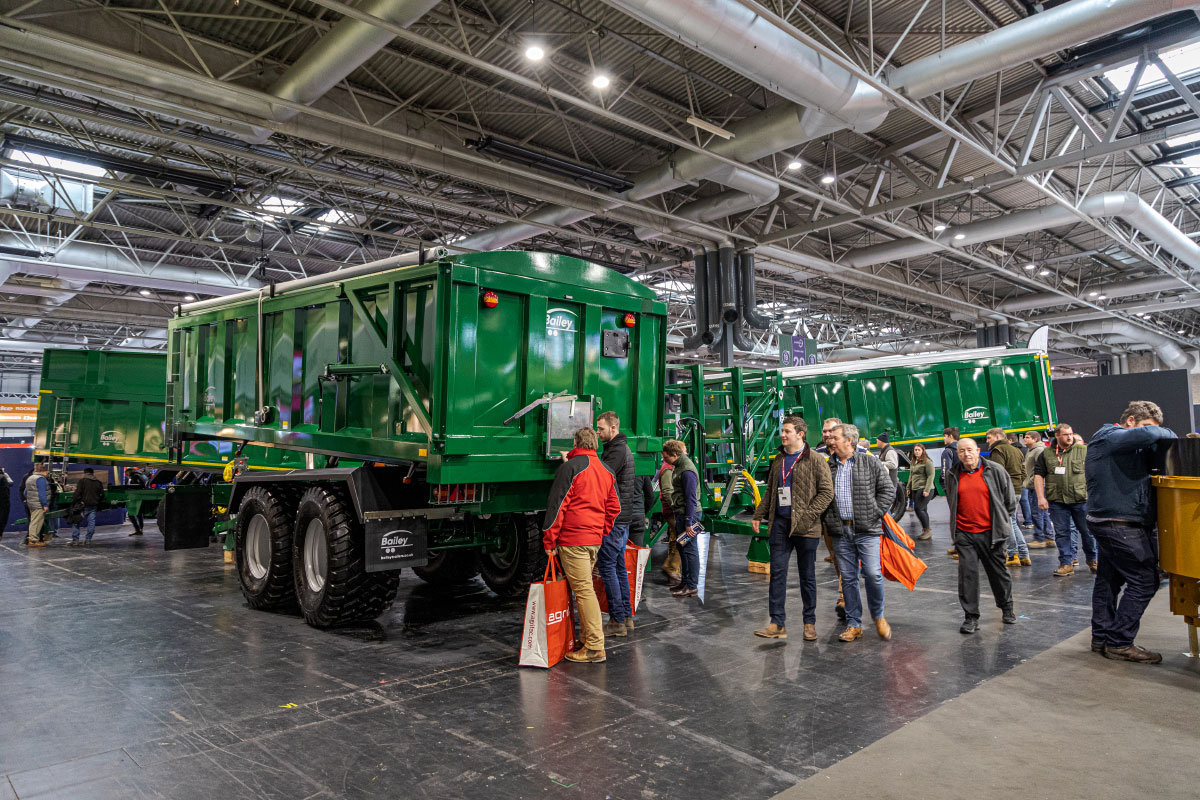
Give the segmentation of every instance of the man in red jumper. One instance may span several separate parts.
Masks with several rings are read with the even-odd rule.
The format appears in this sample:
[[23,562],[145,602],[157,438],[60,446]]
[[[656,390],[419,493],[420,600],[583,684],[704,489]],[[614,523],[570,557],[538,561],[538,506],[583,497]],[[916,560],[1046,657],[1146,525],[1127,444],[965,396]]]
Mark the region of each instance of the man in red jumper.
[[543,542],[548,557],[557,554],[575,598],[584,646],[567,654],[568,661],[599,663],[606,660],[601,612],[593,587],[592,576],[601,542],[614,523],[621,509],[613,475],[597,456],[597,433],[590,428],[581,428],[574,434],[574,446],[558,469],[549,495],[544,524]]
[[972,634],[979,630],[979,565],[983,566],[998,608],[1003,612],[1002,621],[1008,625],[1017,622],[1013,607],[1011,578],[1005,564],[1005,542],[1011,531],[1011,520],[1017,509],[1017,501],[1011,478],[1005,468],[993,461],[981,459],[978,445],[973,439],[963,438],[957,442],[958,463],[944,477],[955,544],[959,555],[959,597],[965,616],[960,633]]

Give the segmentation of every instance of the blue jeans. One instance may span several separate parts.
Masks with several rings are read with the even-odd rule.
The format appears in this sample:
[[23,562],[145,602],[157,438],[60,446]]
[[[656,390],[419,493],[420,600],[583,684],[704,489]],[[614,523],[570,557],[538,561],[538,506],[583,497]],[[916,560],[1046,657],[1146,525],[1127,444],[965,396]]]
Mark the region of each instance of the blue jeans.
[[1034,525],[1033,518],[1033,512],[1036,508],[1036,498],[1034,490],[1022,488],[1019,501],[1022,523],[1027,526]]
[[1089,530],[1086,518],[1087,507],[1086,502],[1070,504],[1051,502],[1049,511],[1053,524],[1060,565],[1072,565],[1078,553],[1077,543],[1070,528],[1073,522],[1080,536],[1087,561],[1095,561],[1097,557],[1096,542]]
[[815,561],[820,538],[796,537],[790,536],[790,518],[777,517],[769,532],[770,558],[769,609],[770,621],[781,627],[786,623],[786,607],[787,574],[792,551],[797,553],[797,565],[800,581],[803,606],[803,623],[816,624],[816,592]]
[[1039,541],[1050,541],[1054,539],[1054,534],[1049,511],[1040,509],[1037,504],[1036,493],[1032,490],[1022,490],[1022,505],[1027,492],[1029,496],[1030,508],[1034,530],[1034,540]]
[[1008,557],[1015,553],[1023,558],[1029,558],[1029,552],[1027,543],[1022,532],[1015,516],[1011,518],[1011,529],[1005,543],[1005,552]]
[[629,526],[618,524],[602,540],[597,558],[597,567],[604,584],[608,602],[611,621],[623,623],[628,618],[632,616],[629,585],[625,562],[625,551],[629,533]]
[[1158,589],[1156,536],[1153,530],[1115,522],[1091,524],[1100,554],[1092,601],[1092,639],[1113,647],[1125,647],[1133,644],[1143,613]]
[[[686,543],[680,542],[677,546],[681,561],[681,586],[688,589],[697,589],[700,566],[697,537],[690,537]],[[677,515],[677,532],[681,534],[686,530],[687,526],[682,515]]]
[[835,539],[835,548],[840,570],[845,607],[847,627],[862,628],[862,604],[859,588],[861,563],[862,581],[865,585],[869,609],[873,619],[877,620],[884,617],[884,580],[881,569],[881,534],[857,535],[843,525],[841,536]]
[[85,520],[87,525],[86,541],[90,541],[93,537],[95,532],[96,507],[84,507],[80,522],[73,523],[72,541],[78,541],[81,531],[80,524]]

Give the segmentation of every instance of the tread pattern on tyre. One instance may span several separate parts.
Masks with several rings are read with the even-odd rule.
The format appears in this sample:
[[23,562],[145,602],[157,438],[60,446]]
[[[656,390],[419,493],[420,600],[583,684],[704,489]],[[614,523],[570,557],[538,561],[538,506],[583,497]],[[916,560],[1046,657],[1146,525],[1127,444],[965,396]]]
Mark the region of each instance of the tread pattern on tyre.
[[479,558],[480,574],[487,586],[499,596],[509,598],[524,596],[530,584],[542,578],[547,564],[539,521],[541,514],[513,514],[513,532],[518,538],[519,556],[517,562],[506,570],[498,570],[485,553]]
[[414,575],[433,585],[445,586],[461,584],[469,581],[479,574],[479,565],[477,553],[471,550],[443,550],[431,556],[427,565],[413,568]]
[[[367,573],[363,537],[352,506],[340,491],[332,487],[317,485],[307,489],[301,497],[297,509],[293,542],[294,590],[306,621],[315,627],[326,628],[375,619],[391,607],[399,588],[399,570]],[[312,593],[305,578],[303,563],[303,536],[310,521],[315,518],[324,520],[329,548],[326,584],[320,593]]]
[[[252,486],[241,501],[237,520],[235,546],[237,567],[242,594],[251,608],[262,610],[293,608],[296,602],[292,570],[292,542],[295,493],[280,487]],[[246,531],[251,519],[261,512],[268,522],[271,540],[271,558],[264,586],[258,589],[247,585],[245,557],[245,541]]]

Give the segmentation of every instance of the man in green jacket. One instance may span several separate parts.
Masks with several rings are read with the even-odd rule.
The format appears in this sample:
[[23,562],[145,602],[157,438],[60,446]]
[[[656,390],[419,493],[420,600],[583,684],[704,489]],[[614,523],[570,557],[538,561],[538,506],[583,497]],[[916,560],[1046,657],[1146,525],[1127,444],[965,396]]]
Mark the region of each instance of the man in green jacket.
[[822,533],[822,514],[833,499],[832,479],[827,461],[805,444],[806,424],[802,418],[789,416],[783,419],[780,429],[781,448],[771,464],[766,489],[755,511],[752,526],[755,534],[759,534],[761,522],[767,519],[771,559],[769,593],[770,624],[753,632],[759,637],[786,639],[786,595],[787,573],[792,551],[796,551],[803,603],[803,638],[807,641],[816,641],[816,589],[815,560]]
[[1035,464],[1035,488],[1038,498],[1038,508],[1049,510],[1054,529],[1060,565],[1053,573],[1058,578],[1073,575],[1077,549],[1071,529],[1073,523],[1081,538],[1088,565],[1094,574],[1098,569],[1096,543],[1089,530],[1087,520],[1087,492],[1085,471],[1086,445],[1076,442],[1072,426],[1061,423],[1055,430],[1054,446],[1045,448],[1040,459]]
[[[1025,469],[1024,458],[1020,451],[1009,441],[1003,428],[997,427],[986,432],[986,439],[989,450],[988,459],[1002,466],[1012,481],[1015,496],[1019,497],[1025,477]],[[1031,565],[1028,547],[1015,514],[1011,518],[1011,532],[1006,539],[1006,564],[1010,566]]]

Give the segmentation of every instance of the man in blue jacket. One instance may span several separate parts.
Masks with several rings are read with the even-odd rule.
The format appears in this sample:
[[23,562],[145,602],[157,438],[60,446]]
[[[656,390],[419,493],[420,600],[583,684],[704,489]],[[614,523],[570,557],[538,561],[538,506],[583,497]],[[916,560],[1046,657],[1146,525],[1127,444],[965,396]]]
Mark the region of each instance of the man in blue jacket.
[[1159,406],[1149,401],[1131,401],[1118,424],[1104,425],[1091,439],[1085,463],[1088,498],[1087,522],[1099,549],[1099,564],[1093,591],[1092,650],[1111,659],[1156,664],[1162,661],[1162,655],[1133,644],[1143,612],[1158,589],[1156,525],[1156,495],[1150,481],[1150,471],[1177,437],[1171,430],[1162,427],[1163,415]]

